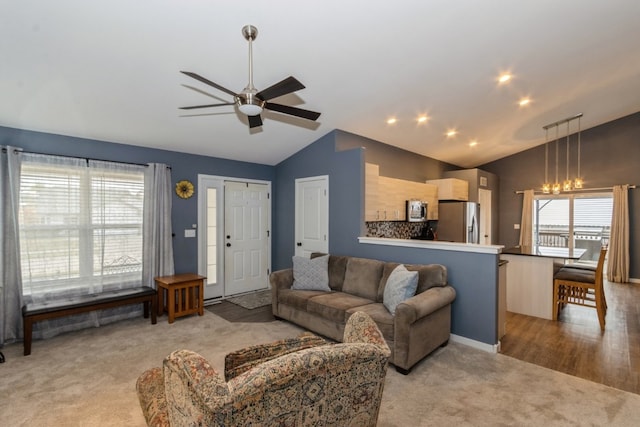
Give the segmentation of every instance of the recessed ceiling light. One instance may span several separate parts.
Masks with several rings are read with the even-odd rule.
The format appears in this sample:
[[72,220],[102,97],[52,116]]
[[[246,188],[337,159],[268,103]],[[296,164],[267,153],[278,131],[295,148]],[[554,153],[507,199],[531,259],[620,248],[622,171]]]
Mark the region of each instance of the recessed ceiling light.
[[478,142],[475,140],[474,140],[470,142],[469,145],[470,147],[474,147],[478,145]]
[[417,120],[419,124],[420,123],[426,123],[428,119],[428,116],[424,115],[420,116],[419,116]]
[[520,107],[526,106],[530,104],[531,102],[530,98],[522,98],[518,103]]
[[446,131],[446,136],[450,138],[451,137],[455,136],[457,134],[457,130],[453,129]]
[[503,84],[509,82],[513,77],[514,76],[509,73],[502,73],[498,78],[498,82],[499,84]]
[[390,124],[391,125],[396,123],[397,121],[398,120],[394,117],[392,117],[387,120],[387,124]]

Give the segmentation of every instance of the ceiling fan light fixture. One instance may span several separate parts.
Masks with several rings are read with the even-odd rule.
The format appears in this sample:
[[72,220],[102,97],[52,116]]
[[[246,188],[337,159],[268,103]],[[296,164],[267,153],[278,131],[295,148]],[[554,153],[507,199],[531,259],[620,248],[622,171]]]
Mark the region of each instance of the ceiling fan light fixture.
[[248,116],[254,116],[258,115],[262,113],[264,107],[265,101],[262,100],[256,97],[254,93],[243,93],[242,96],[236,97],[236,104],[240,112]]

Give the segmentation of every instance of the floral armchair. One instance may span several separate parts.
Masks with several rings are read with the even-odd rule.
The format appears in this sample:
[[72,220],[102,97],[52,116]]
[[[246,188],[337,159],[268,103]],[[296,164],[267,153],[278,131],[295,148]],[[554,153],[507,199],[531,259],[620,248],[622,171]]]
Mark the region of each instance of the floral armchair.
[[136,386],[144,416],[149,426],[262,426],[279,425],[296,426],[319,425],[352,426],[376,426],[390,351],[375,322],[366,313],[356,312],[348,319],[344,334],[344,343],[328,345],[323,339],[307,333],[295,338],[251,347],[229,354],[225,359],[225,378],[215,371],[202,356],[187,350],[175,351],[165,358],[163,366],[148,370],[139,377]]

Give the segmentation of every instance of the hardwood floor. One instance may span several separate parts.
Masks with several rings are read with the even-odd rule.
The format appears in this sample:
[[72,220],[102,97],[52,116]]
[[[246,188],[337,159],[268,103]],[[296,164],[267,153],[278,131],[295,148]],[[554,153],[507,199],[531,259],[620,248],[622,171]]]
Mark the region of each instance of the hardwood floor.
[[501,340],[501,353],[528,362],[640,395],[640,284],[622,284],[605,282],[605,290],[608,306],[605,331],[601,333],[595,309],[572,305],[568,305],[561,313],[558,322],[507,312],[506,334]]
[[[640,395],[640,284],[621,284],[605,282],[605,289],[608,305],[605,331],[601,333],[595,309],[569,305],[562,311],[558,322],[507,312],[506,334],[502,340],[500,353],[528,362]],[[275,320],[270,306],[249,310],[223,300],[221,303],[205,307],[210,311],[232,322],[267,322]]]

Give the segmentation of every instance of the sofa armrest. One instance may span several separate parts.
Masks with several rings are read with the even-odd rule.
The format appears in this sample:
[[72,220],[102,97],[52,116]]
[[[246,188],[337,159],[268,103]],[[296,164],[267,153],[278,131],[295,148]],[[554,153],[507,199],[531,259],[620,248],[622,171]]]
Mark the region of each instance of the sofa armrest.
[[395,318],[395,322],[401,322],[408,325],[413,323],[417,320],[424,317],[449,304],[455,299],[456,293],[454,288],[450,286],[433,287],[406,300],[399,304],[396,309]]
[[197,353],[187,350],[176,350],[166,357],[163,364],[164,384],[164,389],[168,412],[171,425],[227,425],[231,411],[231,404],[230,391],[225,381],[207,361]]
[[272,272],[269,276],[269,280],[271,285],[272,291],[276,291],[280,289],[287,289],[292,287],[293,283],[293,269],[289,268]]
[[288,289],[292,287],[294,279],[293,276],[293,269],[289,268],[272,272],[269,276],[270,286],[271,286],[272,304],[272,311],[275,316],[278,316],[279,292],[282,289]]
[[391,353],[387,343],[377,325],[371,318],[370,316],[363,312],[355,312],[348,319],[344,329],[343,343],[365,343],[374,344],[382,349],[387,357],[389,357]]

